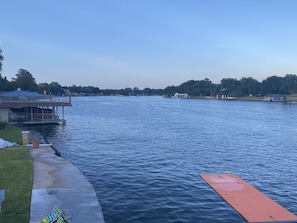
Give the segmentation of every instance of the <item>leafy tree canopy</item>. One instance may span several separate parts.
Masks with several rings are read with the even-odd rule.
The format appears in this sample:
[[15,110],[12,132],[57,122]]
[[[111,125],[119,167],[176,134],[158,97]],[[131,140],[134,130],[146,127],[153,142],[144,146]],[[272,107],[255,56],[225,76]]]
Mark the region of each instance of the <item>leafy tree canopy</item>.
[[31,73],[24,69],[19,69],[18,73],[16,74],[16,78],[13,78],[12,80],[17,88],[21,88],[22,90],[36,92],[38,91],[38,86],[36,83],[35,79],[32,75]]
[[3,55],[2,54],[2,50],[0,47],[0,78],[2,78],[1,74],[2,68],[2,62],[4,59]]

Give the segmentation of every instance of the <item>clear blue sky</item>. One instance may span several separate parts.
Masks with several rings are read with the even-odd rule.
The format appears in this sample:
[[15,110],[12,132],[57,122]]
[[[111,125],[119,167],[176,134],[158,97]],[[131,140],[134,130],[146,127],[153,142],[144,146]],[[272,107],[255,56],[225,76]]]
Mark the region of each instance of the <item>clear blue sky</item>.
[[76,85],[98,87],[102,89],[111,88],[117,89],[129,87],[150,88],[164,88],[171,85],[178,85],[189,80],[201,80],[208,77],[213,83],[219,83],[222,78],[231,78],[252,77],[260,81],[271,75],[297,74],[297,1],[293,0],[34,0],[0,0],[1,17],[0,24],[0,47],[4,56],[2,76],[6,76],[10,81],[20,68],[28,70],[38,83],[55,81],[67,86]]

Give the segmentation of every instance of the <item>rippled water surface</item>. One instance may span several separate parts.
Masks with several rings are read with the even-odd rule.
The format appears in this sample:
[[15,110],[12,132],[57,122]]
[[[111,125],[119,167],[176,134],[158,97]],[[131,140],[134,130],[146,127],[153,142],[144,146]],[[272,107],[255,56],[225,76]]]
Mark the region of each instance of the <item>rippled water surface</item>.
[[73,107],[65,109],[66,126],[58,125],[53,127],[43,126],[39,129],[60,152],[64,158],[73,162],[86,176],[94,186],[102,208],[106,223],[187,222],[245,222],[245,220],[223,201],[198,175],[204,173],[234,173],[254,186],[292,212],[297,215],[297,148],[297,104],[279,103],[181,99],[168,99],[160,97],[78,97],[72,99]]

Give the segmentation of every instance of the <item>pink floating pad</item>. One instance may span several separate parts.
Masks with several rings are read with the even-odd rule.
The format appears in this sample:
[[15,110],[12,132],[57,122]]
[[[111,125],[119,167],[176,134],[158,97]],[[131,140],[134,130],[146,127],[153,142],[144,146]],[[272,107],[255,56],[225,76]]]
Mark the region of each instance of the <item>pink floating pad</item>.
[[249,222],[263,222],[284,221],[297,220],[297,216],[290,212],[274,201],[269,198],[265,195],[252,186],[233,174],[201,174],[200,176],[231,206]]

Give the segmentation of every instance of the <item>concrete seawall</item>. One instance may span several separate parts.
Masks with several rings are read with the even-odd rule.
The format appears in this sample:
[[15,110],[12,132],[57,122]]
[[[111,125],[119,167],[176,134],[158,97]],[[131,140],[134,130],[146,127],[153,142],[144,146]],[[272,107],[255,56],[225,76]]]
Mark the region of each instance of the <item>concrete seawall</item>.
[[56,204],[63,210],[68,210],[72,216],[71,223],[80,223],[84,222],[97,223],[104,223],[104,219],[100,205],[97,197],[94,188],[82,173],[70,162],[62,158],[55,155],[52,147],[48,145],[43,145],[41,144],[39,148],[33,148],[29,146],[30,151],[33,161],[34,170],[33,175],[33,185],[31,201],[31,206],[30,223],[40,223],[41,218],[51,212]]

